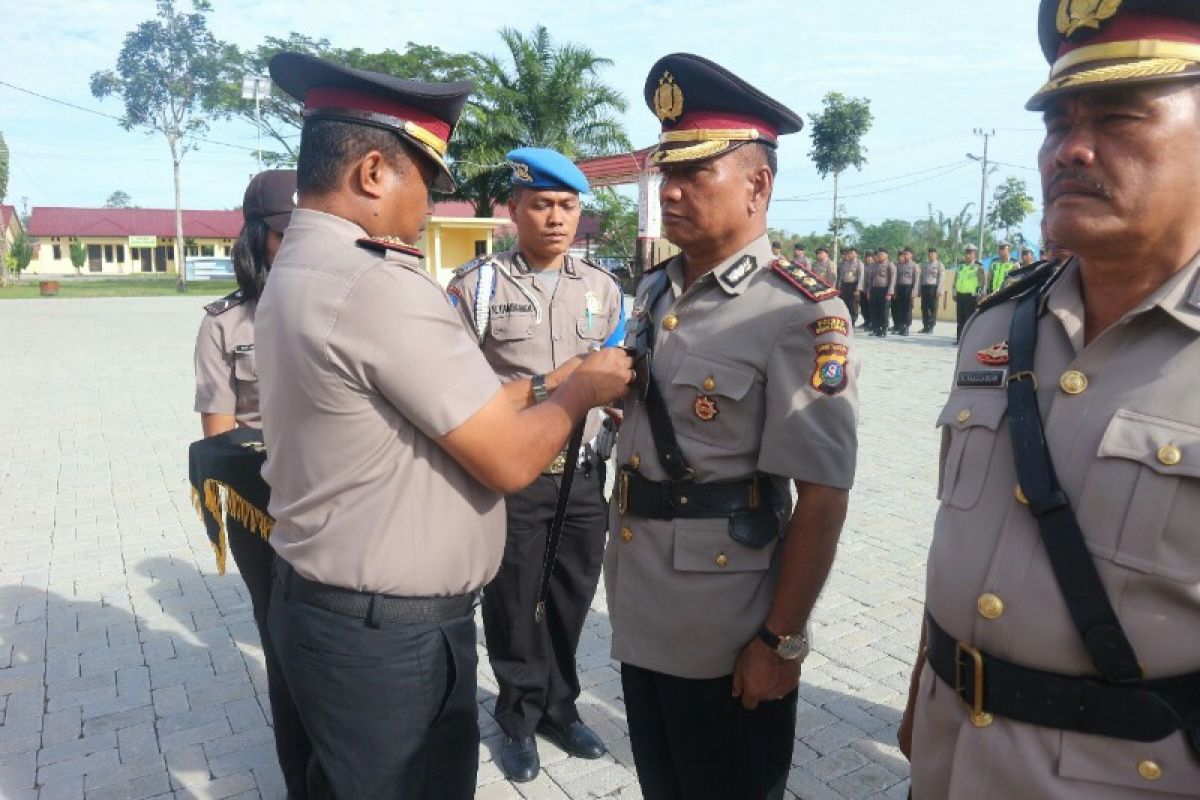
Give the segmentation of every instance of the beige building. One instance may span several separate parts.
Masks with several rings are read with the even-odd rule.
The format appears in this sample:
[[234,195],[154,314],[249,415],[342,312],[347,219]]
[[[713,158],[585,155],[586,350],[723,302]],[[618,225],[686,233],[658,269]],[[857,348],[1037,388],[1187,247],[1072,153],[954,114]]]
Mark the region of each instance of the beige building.
[[2,243],[0,247],[0,253],[8,253],[21,228],[21,222],[14,206],[0,203],[0,239]]

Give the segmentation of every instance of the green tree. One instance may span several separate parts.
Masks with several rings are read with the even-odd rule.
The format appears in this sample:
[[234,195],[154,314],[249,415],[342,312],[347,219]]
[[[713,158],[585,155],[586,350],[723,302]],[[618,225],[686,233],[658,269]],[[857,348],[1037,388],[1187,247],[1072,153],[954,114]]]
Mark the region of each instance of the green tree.
[[1012,239],[1012,229],[1017,226],[1036,209],[1033,199],[1028,193],[1025,181],[1015,176],[1010,176],[995,189],[987,217],[988,224],[995,229],[1003,229],[1006,239]]
[[132,200],[129,194],[121,190],[118,190],[111,193],[104,203],[104,208],[133,208]]
[[615,258],[631,261],[635,255],[638,227],[638,211],[636,203],[631,199],[606,187],[599,187],[594,192],[587,209],[598,216],[600,225],[600,233],[595,245],[594,251],[597,256]]
[[[379,72],[412,80],[441,81],[465,79],[476,66],[473,55],[447,53],[436,46],[408,43],[403,51],[387,50],[375,53],[367,52],[360,48],[342,49],[333,47],[327,38],[317,39],[292,31],[285,37],[266,37],[261,45],[245,51],[229,46],[223,52],[221,70],[222,79],[214,105],[219,113],[240,118],[256,126],[255,102],[241,98],[242,77],[246,75],[267,75],[270,58],[282,51],[305,53],[337,64]],[[295,164],[298,154],[299,138],[303,120],[301,103],[282,91],[273,91],[259,101],[263,135],[274,144],[273,149],[262,151],[262,160],[267,166],[289,167]]]
[[23,228],[17,232],[8,255],[9,265],[16,276],[17,280],[30,263],[33,255],[33,246]]
[[[7,192],[10,153],[2,132],[0,132],[0,205],[4,202]],[[7,239],[4,231],[0,229],[0,286],[7,286],[8,272],[6,255]]]
[[504,153],[518,145],[552,148],[572,158],[619,152],[630,149],[630,142],[616,114],[625,111],[628,104],[621,94],[601,81],[598,74],[613,62],[585,47],[569,43],[556,46],[545,27],[537,26],[528,37],[509,27],[499,31],[507,50],[507,59],[475,53],[477,65],[471,76],[477,88],[458,126],[449,150],[461,182],[457,196],[474,204],[476,216],[490,216],[494,205],[507,197],[508,175],[503,166]]
[[829,92],[823,99],[823,110],[818,114],[810,114],[812,146],[810,155],[822,179],[832,173],[834,179],[833,212],[830,228],[834,238],[834,260],[838,258],[837,243],[842,225],[838,195],[840,175],[848,168],[860,169],[866,162],[866,152],[861,143],[862,138],[871,127],[873,119],[870,109],[870,101],[865,98],[848,98],[837,92]]
[[77,239],[71,239],[69,246],[69,255],[71,263],[76,270],[77,275],[81,274],[81,270],[86,261],[87,253],[85,245]]
[[173,167],[176,228],[176,264],[180,289],[186,288],[183,252],[180,166],[185,155],[196,146],[196,138],[208,130],[205,113],[214,109],[219,87],[224,48],[209,32],[206,15],[212,9],[207,0],[192,0],[192,13],[177,10],[175,0],[156,0],[157,18],[141,23],[127,35],[117,58],[116,69],[93,72],[90,81],[91,93],[100,100],[114,94],[122,99],[125,112],[120,124],[128,131],[136,127],[161,134],[167,139]]

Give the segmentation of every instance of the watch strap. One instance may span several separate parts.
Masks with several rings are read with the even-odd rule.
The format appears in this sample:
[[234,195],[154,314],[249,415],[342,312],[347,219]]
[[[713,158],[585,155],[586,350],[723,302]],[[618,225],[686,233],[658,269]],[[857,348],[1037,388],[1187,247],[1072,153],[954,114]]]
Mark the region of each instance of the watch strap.
[[541,403],[545,401],[551,396],[546,384],[546,376],[543,374],[537,374],[531,380],[531,388],[535,403]]

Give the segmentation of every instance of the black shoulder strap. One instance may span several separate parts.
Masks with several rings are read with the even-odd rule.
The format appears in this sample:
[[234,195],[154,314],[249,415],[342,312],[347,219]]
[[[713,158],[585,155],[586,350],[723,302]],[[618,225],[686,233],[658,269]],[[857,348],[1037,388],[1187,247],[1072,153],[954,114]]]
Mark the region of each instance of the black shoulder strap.
[[1007,391],[1014,462],[1021,489],[1035,518],[1055,577],[1074,624],[1094,665],[1103,677],[1112,682],[1132,682],[1142,679],[1141,668],[1111,604],[1068,498],[1057,480],[1038,406],[1034,368],[1039,306],[1042,293],[1031,288],[1017,302],[1009,336],[1010,374]]
[[655,326],[652,314],[654,307],[670,287],[670,280],[664,271],[647,273],[644,310],[645,317],[637,334],[636,345],[639,357],[645,355],[646,387],[644,402],[659,462],[672,480],[677,481],[693,480],[694,476],[679,446],[672,422],[662,394],[653,374],[653,357]]

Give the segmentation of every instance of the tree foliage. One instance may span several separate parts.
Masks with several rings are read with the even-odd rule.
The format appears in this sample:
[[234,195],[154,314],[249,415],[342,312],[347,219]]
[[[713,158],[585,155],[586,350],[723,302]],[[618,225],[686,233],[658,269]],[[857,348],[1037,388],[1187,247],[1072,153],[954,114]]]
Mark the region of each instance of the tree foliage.
[[7,255],[9,266],[19,280],[20,275],[30,264],[33,254],[33,245],[22,227],[17,233]]
[[599,237],[594,243],[594,254],[600,257],[615,258],[626,260],[633,260],[635,253],[638,228],[638,211],[636,202],[606,187],[601,187],[596,189],[588,203],[588,211],[595,214],[599,219],[600,231]]
[[129,194],[121,190],[116,190],[109,195],[104,204],[103,208],[133,208],[132,199]]
[[0,132],[0,202],[2,204],[7,194],[9,172],[9,168],[10,152],[2,132]]
[[850,168],[860,169],[866,162],[866,151],[862,144],[862,138],[871,127],[873,120],[869,100],[865,98],[848,98],[837,92],[829,92],[823,99],[823,110],[818,114],[810,114],[810,134],[813,145],[809,155],[822,178],[832,174],[834,178],[833,211],[830,227],[834,240],[834,254],[836,258],[842,222],[842,210],[838,200],[838,187],[841,174]]
[[77,239],[72,239],[69,244],[69,254],[70,260],[78,275],[86,261],[87,254],[85,245]]
[[1012,229],[1020,224],[1027,216],[1035,211],[1036,207],[1033,199],[1028,193],[1025,181],[1015,176],[1011,176],[995,188],[987,217],[987,223],[995,229],[1003,230],[1008,238],[1012,238]]

